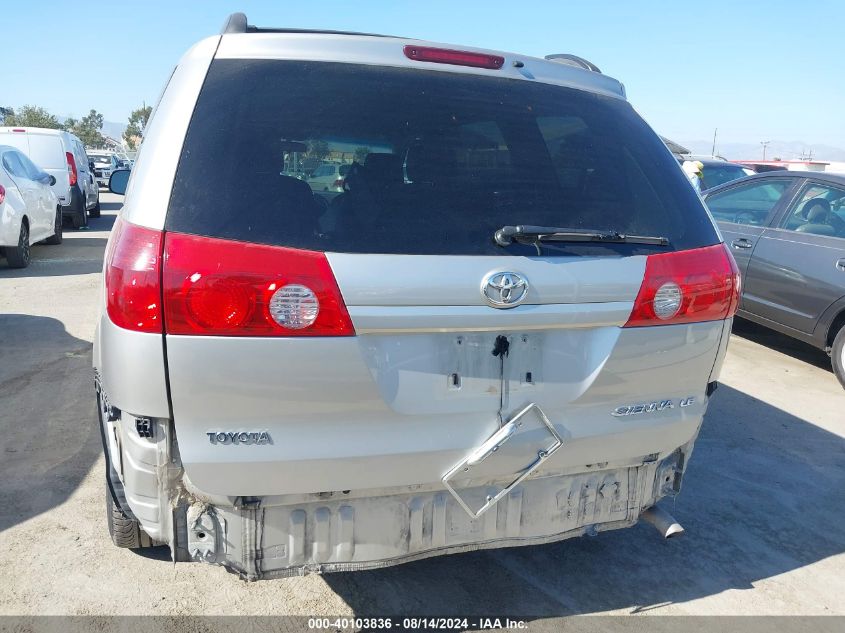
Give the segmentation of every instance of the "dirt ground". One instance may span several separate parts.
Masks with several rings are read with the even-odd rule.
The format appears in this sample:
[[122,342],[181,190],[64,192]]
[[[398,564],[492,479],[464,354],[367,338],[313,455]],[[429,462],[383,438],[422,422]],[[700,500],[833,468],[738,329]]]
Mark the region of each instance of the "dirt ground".
[[663,542],[648,525],[554,544],[437,558],[383,570],[246,583],[219,568],[198,564],[171,564],[166,548],[142,555],[113,547],[106,532],[102,454],[96,422],[91,363],[91,343],[103,249],[120,199],[104,193],[104,215],[86,232],[67,231],[62,246],[36,246],[31,268],[15,272],[0,262],[0,614],[299,614],[506,613],[545,619],[574,614],[845,614],[845,393],[837,382],[823,353],[744,322],[738,325],[680,497],[668,507],[688,531],[682,539]]

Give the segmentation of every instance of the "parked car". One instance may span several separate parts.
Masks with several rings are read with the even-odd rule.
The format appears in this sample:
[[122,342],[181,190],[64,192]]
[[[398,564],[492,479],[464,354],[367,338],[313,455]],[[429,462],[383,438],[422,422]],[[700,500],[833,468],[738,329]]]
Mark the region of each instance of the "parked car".
[[119,161],[113,152],[93,151],[88,150],[88,155],[89,159],[93,164],[93,170],[95,179],[99,187],[107,188],[110,176],[113,171],[119,168]]
[[760,174],[715,188],[705,193],[705,200],[732,250],[744,279],[739,315],[824,350],[831,355],[833,369],[840,382],[845,386],[845,176],[812,172],[777,171]]
[[[626,101],[623,86],[585,62],[559,61],[389,37],[248,28],[244,14],[234,14],[220,35],[200,41],[179,62],[145,131],[142,155],[133,171],[113,172],[109,189],[127,197],[108,243],[93,357],[108,473],[107,514],[113,541],[121,547],[168,544],[175,559],[216,563],[249,578],[379,567],[451,552],[548,542],[650,521],[667,537],[682,530],[656,503],[677,492],[725,353],[738,294],[737,269],[710,216],[663,143]],[[346,177],[344,192],[329,196],[283,174],[286,147],[307,143],[336,155],[371,148]]]
[[[702,165],[701,170],[702,175],[701,190],[704,191],[719,185],[749,176],[755,173],[752,169],[720,159],[714,158],[705,158],[693,157],[687,160],[699,161]],[[679,161],[683,164],[687,159]]]
[[334,192],[343,192],[344,181],[351,167],[351,163],[323,163],[317,167],[311,175],[306,181],[313,191]]
[[788,171],[788,165],[768,162],[741,161],[739,164],[755,173],[762,173],[774,171]]
[[55,183],[55,177],[36,167],[28,157],[16,148],[8,145],[0,145],[0,247],[10,268],[24,268],[29,265],[31,257],[30,245],[43,240],[49,244],[60,244],[62,240],[62,217],[61,206],[52,188]]
[[56,181],[53,188],[62,206],[63,217],[70,219],[75,229],[87,226],[89,217],[100,217],[99,191],[94,182],[84,148],[78,137],[64,130],[28,127],[0,127],[0,144],[6,144],[17,148],[42,170],[54,177]]

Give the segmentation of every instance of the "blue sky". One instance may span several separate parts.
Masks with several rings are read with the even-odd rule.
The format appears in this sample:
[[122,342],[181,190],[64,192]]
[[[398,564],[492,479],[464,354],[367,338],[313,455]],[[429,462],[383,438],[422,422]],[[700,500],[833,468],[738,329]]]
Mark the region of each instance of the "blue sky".
[[37,104],[61,116],[81,116],[94,107],[110,121],[124,122],[134,107],[155,101],[172,66],[192,43],[218,31],[228,13],[245,11],[251,24],[380,32],[538,55],[570,51],[594,62],[605,72],[625,82],[630,100],[660,134],[682,140],[709,139],[718,126],[720,141],[752,143],[772,139],[845,147],[845,0],[735,0],[606,2],[509,0],[341,1],[241,0],[110,2],[76,6],[72,11],[64,0],[8,3],[3,9],[3,69],[0,84],[0,105]]

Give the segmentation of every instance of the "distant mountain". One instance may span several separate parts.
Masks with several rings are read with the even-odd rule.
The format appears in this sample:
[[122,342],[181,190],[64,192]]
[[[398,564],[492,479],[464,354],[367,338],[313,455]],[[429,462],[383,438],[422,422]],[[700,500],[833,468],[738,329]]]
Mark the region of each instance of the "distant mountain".
[[[779,141],[773,140],[766,146],[766,159],[771,160],[777,157],[783,160],[807,160],[812,150],[812,160],[833,161],[845,161],[845,149],[826,145],[809,144],[801,141]],[[730,160],[747,160],[762,159],[762,146],[758,143],[722,143],[717,140],[716,153]],[[689,149],[694,154],[710,155],[712,147],[712,140],[708,141],[704,140],[684,141],[677,141]]]

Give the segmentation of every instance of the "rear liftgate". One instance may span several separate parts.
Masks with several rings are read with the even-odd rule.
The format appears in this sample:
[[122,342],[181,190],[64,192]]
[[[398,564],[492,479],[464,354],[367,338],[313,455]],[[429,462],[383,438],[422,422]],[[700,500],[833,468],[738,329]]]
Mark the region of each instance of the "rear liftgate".
[[488,439],[444,475],[442,481],[461,507],[473,518],[477,518],[491,508],[526,478],[539,468],[542,463],[563,445],[563,440],[540,407],[534,403],[530,403],[504,422],[503,410],[505,405],[508,382],[505,365],[509,356],[510,344],[508,337],[500,334],[496,339],[492,354],[499,359],[499,384],[500,401],[498,415],[500,428]]

